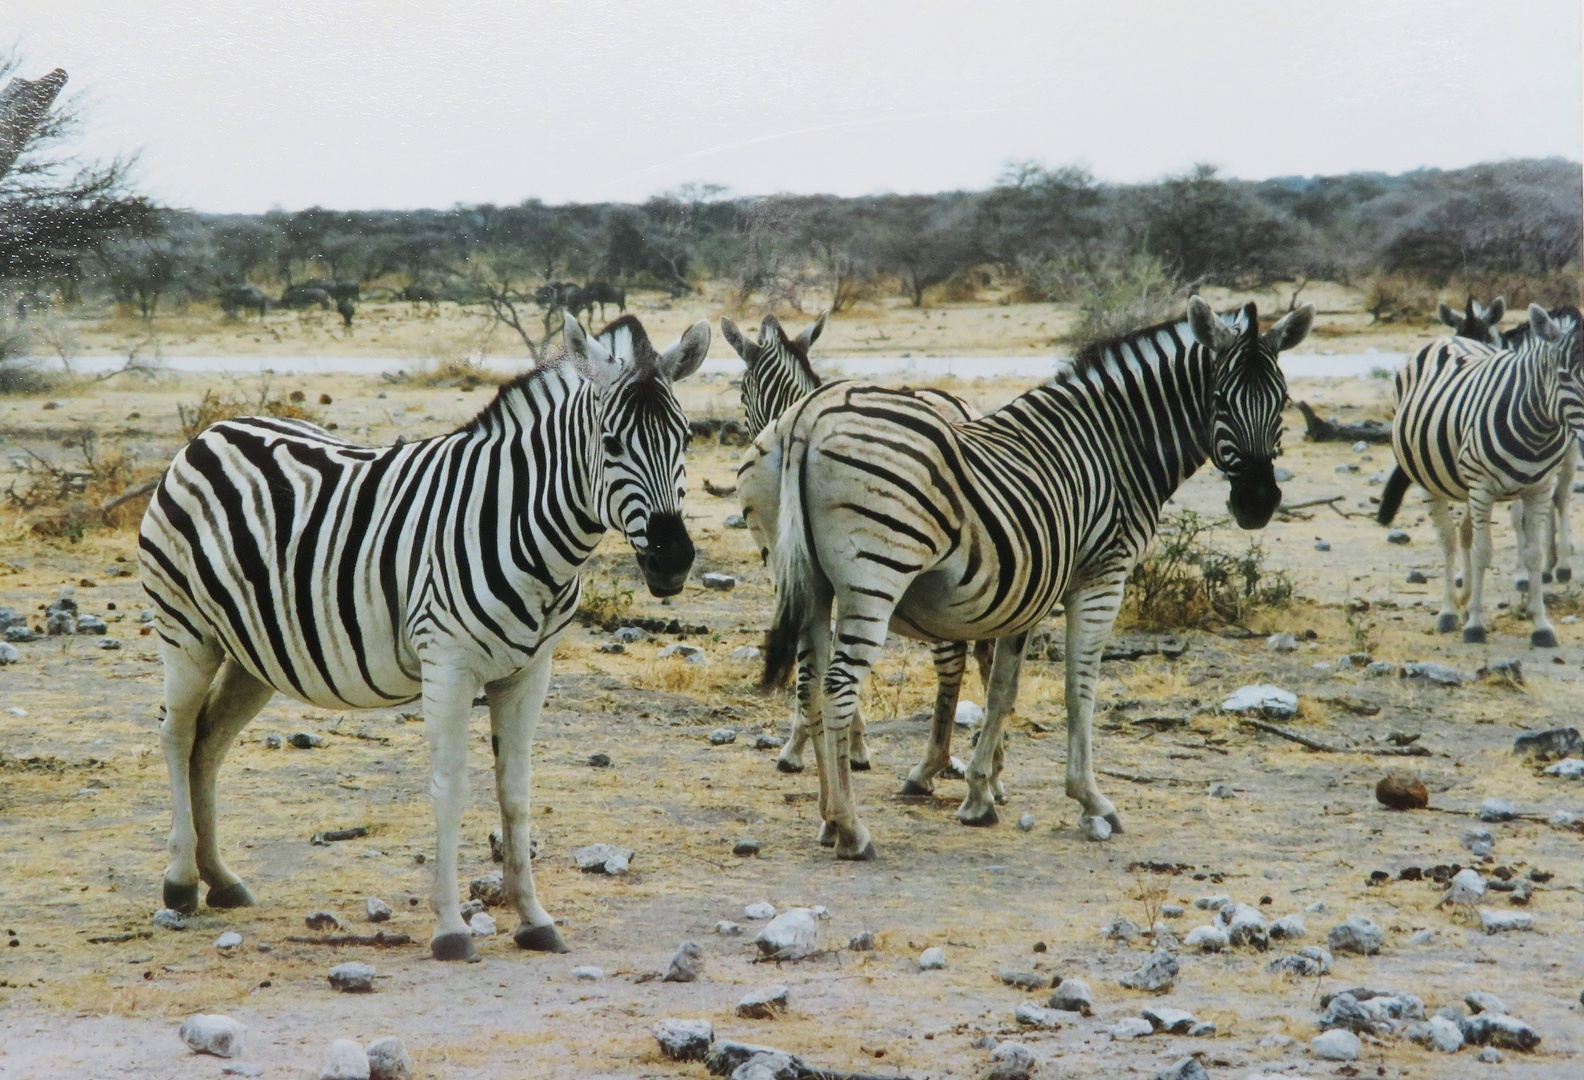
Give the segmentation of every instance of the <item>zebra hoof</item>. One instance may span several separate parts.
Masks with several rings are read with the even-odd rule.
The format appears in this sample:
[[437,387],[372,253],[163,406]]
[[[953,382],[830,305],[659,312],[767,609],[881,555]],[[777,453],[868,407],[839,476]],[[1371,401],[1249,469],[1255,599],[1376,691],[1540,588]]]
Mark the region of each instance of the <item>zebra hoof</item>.
[[1451,613],[1445,613],[1438,616],[1436,627],[1436,633],[1450,633],[1458,630],[1458,620],[1456,615]]
[[256,901],[243,882],[237,882],[230,885],[212,889],[207,893],[206,902],[208,907],[216,909],[226,909],[250,907],[256,906]]
[[191,914],[197,911],[198,903],[198,884],[180,884],[164,880],[162,894],[163,903],[165,907],[183,914]]
[[1553,574],[1549,571],[1542,571],[1542,584],[1551,584],[1553,581]]
[[927,783],[921,783],[909,778],[904,781],[899,793],[903,796],[929,796],[933,794],[933,788]]
[[852,854],[845,855],[838,853],[838,858],[848,861],[865,862],[871,862],[877,860],[877,849],[871,840],[863,849]]
[[1111,827],[1113,835],[1119,835],[1125,832],[1118,812],[1113,812],[1103,815],[1103,818]]
[[1571,581],[1572,573],[1571,568],[1564,567],[1560,567],[1555,570],[1555,580],[1559,583],[1567,583]]
[[849,766],[852,771],[871,771],[872,765],[868,758],[859,759],[855,758],[849,758]]
[[1463,574],[1458,574],[1454,576],[1453,583],[1455,588],[1462,589],[1464,582]]
[[472,936],[469,932],[438,933],[431,941],[431,952],[434,959],[440,961],[472,961],[476,956]]
[[832,822],[823,822],[816,841],[823,847],[834,847],[837,842],[837,833],[836,828]]
[[788,774],[796,774],[804,771],[804,766],[800,763],[795,763],[783,758],[778,758],[776,762],[776,769],[780,772]]
[[513,939],[519,948],[524,950],[563,954],[571,952],[554,925],[541,926],[519,925],[513,933]]
[[1484,644],[1487,640],[1487,634],[1486,629],[1482,626],[1464,627],[1462,634],[1462,639],[1464,643]]
[[999,818],[993,804],[989,804],[982,813],[965,812],[966,808],[960,809],[957,813],[957,819],[961,824],[971,827],[990,827],[999,824]]
[[1531,634],[1531,646],[1537,648],[1557,648],[1558,641],[1554,631],[1547,629],[1536,629]]
[[1527,578],[1520,579],[1515,579],[1514,584],[1515,590],[1520,593],[1528,593],[1531,584]]

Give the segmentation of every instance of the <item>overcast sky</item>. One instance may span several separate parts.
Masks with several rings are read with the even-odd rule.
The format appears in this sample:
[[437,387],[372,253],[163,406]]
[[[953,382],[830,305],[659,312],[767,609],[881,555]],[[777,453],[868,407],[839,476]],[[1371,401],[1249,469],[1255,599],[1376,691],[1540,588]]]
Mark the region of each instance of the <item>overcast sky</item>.
[[0,0],[0,34],[18,37],[31,76],[61,65],[92,104],[88,147],[100,154],[140,150],[142,186],[163,201],[202,210],[446,207],[459,202],[636,200],[689,181],[721,182],[737,193],[930,191],[987,186],[1010,159],[1083,164],[1107,181],[1147,180],[1207,160],[1240,177],[1457,166],[1514,156],[1582,156],[1580,0],[1219,0],[1138,0],[753,2],[557,0]]

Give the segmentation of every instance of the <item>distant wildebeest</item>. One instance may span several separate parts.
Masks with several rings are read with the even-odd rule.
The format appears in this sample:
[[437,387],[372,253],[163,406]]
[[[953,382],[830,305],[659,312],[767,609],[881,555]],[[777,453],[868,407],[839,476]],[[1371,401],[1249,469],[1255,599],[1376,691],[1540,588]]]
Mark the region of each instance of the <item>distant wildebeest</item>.
[[[601,321],[605,320],[605,304],[610,303],[618,305],[620,312],[625,313],[626,309],[625,303],[626,298],[624,289],[602,281],[587,283],[581,290],[581,299],[585,305],[599,304]],[[589,312],[592,318],[592,307]]]
[[246,283],[226,287],[219,293],[219,300],[222,311],[229,316],[233,316],[243,309],[257,312],[261,319],[265,316],[270,299],[259,287]]
[[411,302],[415,307],[421,303],[428,303],[432,310],[437,309],[441,298],[438,289],[431,285],[415,282],[396,293],[396,299]]
[[331,298],[336,300],[347,299],[355,302],[361,300],[360,283],[355,280],[341,280],[312,279],[302,283],[303,287],[323,289]]
[[343,296],[337,300],[336,309],[342,318],[347,329],[351,328],[356,310],[356,306],[350,298]]
[[306,308],[317,303],[322,309],[328,310],[330,306],[330,294],[322,288],[305,285],[298,285],[286,288],[277,302],[279,306],[294,309]]

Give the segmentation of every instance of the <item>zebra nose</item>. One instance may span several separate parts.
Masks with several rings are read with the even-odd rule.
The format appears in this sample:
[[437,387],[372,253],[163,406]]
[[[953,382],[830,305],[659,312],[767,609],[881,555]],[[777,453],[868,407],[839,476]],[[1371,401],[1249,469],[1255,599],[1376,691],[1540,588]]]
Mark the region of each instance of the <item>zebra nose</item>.
[[639,567],[652,594],[658,597],[670,596],[681,592],[694,560],[695,549],[680,513],[661,513],[649,516],[646,531],[648,546],[637,554]]
[[1274,476],[1274,468],[1271,459],[1250,460],[1241,471],[1230,476],[1230,490],[1228,505],[1238,525],[1244,529],[1259,529],[1265,526],[1281,503],[1282,494]]

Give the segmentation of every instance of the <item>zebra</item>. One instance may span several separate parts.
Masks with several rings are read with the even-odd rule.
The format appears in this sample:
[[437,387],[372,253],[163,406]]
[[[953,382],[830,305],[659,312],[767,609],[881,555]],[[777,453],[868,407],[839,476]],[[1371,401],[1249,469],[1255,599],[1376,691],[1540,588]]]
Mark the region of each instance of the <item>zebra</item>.
[[709,325],[697,322],[672,348],[657,354],[638,319],[625,315],[592,339],[567,315],[562,354],[505,385],[474,419],[451,434],[376,449],[343,441],[306,422],[259,417],[216,423],[179,451],[154,494],[139,533],[141,579],[153,605],[166,675],[161,742],[171,779],[174,817],[162,895],[167,908],[195,911],[201,878],[210,908],[252,906],[253,895],[221,858],[216,828],[216,775],[230,742],[276,691],[326,708],[377,708],[422,699],[439,848],[431,899],[439,924],[429,946],[436,960],[466,959],[474,953],[457,892],[458,831],[464,806],[470,707],[481,686],[487,694],[505,851],[505,893],[520,919],[513,938],[524,949],[564,952],[567,946],[535,894],[529,848],[530,743],[548,686],[552,652],[580,605],[579,569],[608,528],[619,529],[631,543],[649,590],[659,597],[681,592],[695,553],[681,514],[687,428],[671,386],[696,371],[709,348]]
[[[746,365],[741,394],[750,432],[760,437],[787,408],[823,385],[808,361],[808,351],[826,327],[828,312],[823,312],[795,338],[790,337],[773,313],[763,318],[757,341],[748,340],[730,318],[721,317],[722,333]],[[745,454],[738,471],[738,489],[743,516],[763,560],[768,563],[774,542],[775,506],[779,496],[779,444],[772,438],[755,442]],[[803,751],[809,736],[799,708],[794,704],[791,731],[776,760],[776,768],[785,774],[804,771]],[[850,765],[857,772],[872,768],[861,711],[854,711],[851,728]],[[979,414],[970,404],[941,391],[924,391],[949,420],[975,419]],[[984,641],[974,650],[982,678],[988,686],[991,642]],[[960,682],[963,664],[960,656],[954,661],[946,659],[944,679]],[[950,705],[955,709],[956,689],[952,689]]]
[[[1286,387],[1276,356],[1304,339],[1313,320],[1313,306],[1298,308],[1261,335],[1254,303],[1225,318],[1193,295],[1185,318],[1089,347],[1051,380],[981,419],[953,424],[917,392],[837,383],[806,397],[776,423],[782,457],[777,546],[773,560],[778,606],[766,643],[762,683],[783,685],[793,667],[820,771],[821,840],[842,859],[873,860],[876,849],[854,806],[849,765],[849,723],[864,679],[883,648],[887,629],[935,643],[996,640],[984,725],[967,772],[969,792],[956,817],[966,825],[996,822],[991,793],[1002,758],[1001,723],[1014,701],[1027,634],[1060,603],[1066,611],[1067,793],[1083,805],[1082,828],[1098,840],[1122,829],[1120,816],[1095,783],[1091,759],[1092,719],[1100,653],[1120,607],[1125,579],[1153,535],[1166,499],[1208,458],[1230,479],[1230,513],[1242,529],[1263,528],[1282,500],[1272,461],[1279,452]],[[938,704],[934,724],[952,722]]]
[[[1445,634],[1457,628],[1457,610],[1466,592],[1467,616],[1462,635],[1465,642],[1487,641],[1482,588],[1491,553],[1490,518],[1495,502],[1521,499],[1525,505],[1518,540],[1521,559],[1531,579],[1541,563],[1541,509],[1552,496],[1562,464],[1572,456],[1575,433],[1584,429],[1584,357],[1580,350],[1580,316],[1577,308],[1563,307],[1551,313],[1532,304],[1526,326],[1504,336],[1501,348],[1458,336],[1429,343],[1399,371],[1395,381],[1396,415],[1393,422],[1393,447],[1397,462],[1383,493],[1377,521],[1390,524],[1410,483],[1425,488],[1446,561],[1443,600],[1435,628]],[[1546,614],[1542,588],[1531,588],[1528,599],[1532,647],[1555,648],[1557,635]],[[1454,568],[1461,547],[1467,568],[1461,585]],[[1461,525],[1453,520],[1452,503],[1467,504]]]
[[1470,338],[1494,345],[1501,345],[1501,334],[1498,328],[1505,314],[1505,299],[1501,296],[1496,297],[1487,308],[1469,296],[1464,313],[1459,313],[1444,302],[1438,303],[1438,319],[1453,330],[1454,336]]

